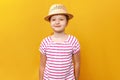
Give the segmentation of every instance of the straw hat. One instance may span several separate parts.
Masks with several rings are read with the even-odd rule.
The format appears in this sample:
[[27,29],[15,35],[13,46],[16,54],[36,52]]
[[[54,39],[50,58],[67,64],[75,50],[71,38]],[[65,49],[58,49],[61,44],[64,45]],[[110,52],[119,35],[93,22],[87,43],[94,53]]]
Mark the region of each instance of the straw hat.
[[60,4],[54,4],[50,7],[48,15],[44,18],[46,21],[49,21],[49,18],[54,15],[57,14],[63,14],[68,16],[68,20],[69,19],[73,18],[73,15],[67,12],[67,11],[64,5]]

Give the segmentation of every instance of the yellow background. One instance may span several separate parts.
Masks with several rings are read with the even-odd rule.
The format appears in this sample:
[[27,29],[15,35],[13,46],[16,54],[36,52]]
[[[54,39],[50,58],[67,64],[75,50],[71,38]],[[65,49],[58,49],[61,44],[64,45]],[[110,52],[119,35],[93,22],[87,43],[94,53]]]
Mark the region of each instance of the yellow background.
[[0,3],[0,80],[38,80],[39,78],[39,63],[40,57],[38,49],[39,47],[40,41],[46,36],[52,33],[52,31],[50,27],[48,22],[44,21],[43,17],[47,15],[50,5],[54,3],[60,3],[64,4],[67,8],[69,12],[74,14],[74,18],[70,21],[69,25],[66,29],[67,33],[73,34],[74,35],[79,39],[81,46],[81,54],[80,59],[81,61],[80,80],[120,80],[120,5],[119,0],[65,0],[1,0]]

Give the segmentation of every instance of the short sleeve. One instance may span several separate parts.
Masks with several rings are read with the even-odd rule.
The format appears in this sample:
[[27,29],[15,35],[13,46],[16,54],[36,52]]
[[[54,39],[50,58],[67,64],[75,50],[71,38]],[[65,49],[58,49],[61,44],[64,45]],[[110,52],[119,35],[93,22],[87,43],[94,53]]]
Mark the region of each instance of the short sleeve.
[[72,47],[73,45],[73,54],[75,54],[80,51],[80,44],[78,40],[74,37]]
[[45,54],[46,52],[46,47],[45,40],[43,40],[40,45],[39,49],[40,53]]

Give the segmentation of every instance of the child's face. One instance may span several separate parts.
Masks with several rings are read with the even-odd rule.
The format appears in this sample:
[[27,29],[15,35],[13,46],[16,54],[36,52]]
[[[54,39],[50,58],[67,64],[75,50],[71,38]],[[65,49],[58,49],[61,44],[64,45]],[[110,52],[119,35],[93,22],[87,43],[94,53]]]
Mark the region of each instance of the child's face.
[[64,32],[66,25],[67,27],[67,21],[68,23],[67,17],[64,15],[54,15],[50,18],[50,22],[52,29],[55,31],[53,32],[61,33],[59,32]]

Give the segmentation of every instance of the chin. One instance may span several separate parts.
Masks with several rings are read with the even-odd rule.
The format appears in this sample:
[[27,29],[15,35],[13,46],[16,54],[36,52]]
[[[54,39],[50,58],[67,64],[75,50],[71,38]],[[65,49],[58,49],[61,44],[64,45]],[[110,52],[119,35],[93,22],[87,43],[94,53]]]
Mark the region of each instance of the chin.
[[65,31],[64,29],[57,29],[59,30],[55,29],[57,30],[53,29],[55,31],[53,32],[60,33],[61,33]]

